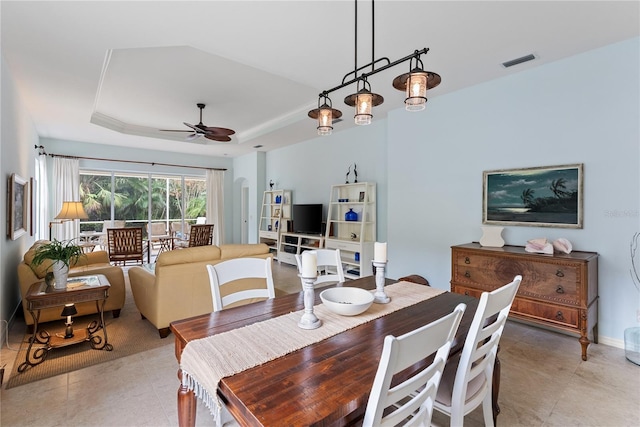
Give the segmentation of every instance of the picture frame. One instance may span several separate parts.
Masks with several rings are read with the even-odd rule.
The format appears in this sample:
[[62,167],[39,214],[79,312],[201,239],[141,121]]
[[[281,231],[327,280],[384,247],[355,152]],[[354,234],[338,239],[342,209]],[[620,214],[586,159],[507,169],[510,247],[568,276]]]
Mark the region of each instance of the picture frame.
[[483,171],[483,201],[482,224],[570,228],[583,228],[583,164],[577,164]]
[[365,200],[365,193],[364,191],[360,191],[359,194],[359,202],[364,202]]
[[35,180],[32,176],[29,181],[29,207],[30,229],[30,236],[33,236],[35,232],[35,223],[34,200],[34,196],[36,192]]
[[275,210],[274,208],[274,217],[279,217],[280,215],[280,208],[276,208]]
[[8,219],[9,223],[9,236],[13,241],[27,233],[28,229],[29,209],[29,182],[14,172],[9,179],[8,191],[9,205]]

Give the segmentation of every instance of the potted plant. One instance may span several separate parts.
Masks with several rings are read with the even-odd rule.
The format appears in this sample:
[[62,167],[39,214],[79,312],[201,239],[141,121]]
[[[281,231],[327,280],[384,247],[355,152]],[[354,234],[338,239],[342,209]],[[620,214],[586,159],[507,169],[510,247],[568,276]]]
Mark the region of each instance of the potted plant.
[[32,263],[35,267],[47,261],[51,261],[51,265],[47,268],[52,270],[55,280],[55,288],[60,289],[66,288],[69,269],[70,265],[76,262],[80,256],[84,255],[82,248],[78,245],[73,243],[74,240],[62,241],[54,240],[38,247],[35,252]]

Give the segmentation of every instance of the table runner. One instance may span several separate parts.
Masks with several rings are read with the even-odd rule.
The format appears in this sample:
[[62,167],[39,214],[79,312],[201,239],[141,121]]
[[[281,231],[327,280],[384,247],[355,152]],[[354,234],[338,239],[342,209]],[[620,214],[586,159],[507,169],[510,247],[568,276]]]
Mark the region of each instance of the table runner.
[[436,296],[446,291],[426,286],[402,281],[385,287],[385,291],[392,301],[387,304],[374,304],[363,314],[356,316],[341,316],[330,311],[322,304],[314,305],[314,313],[322,322],[322,327],[312,330],[305,330],[297,326],[304,310],[298,311],[190,342],[184,348],[181,358],[182,384],[197,395],[210,410],[217,425],[221,425],[221,404],[218,400],[216,392],[220,379],[259,365],[315,343],[385,315]]

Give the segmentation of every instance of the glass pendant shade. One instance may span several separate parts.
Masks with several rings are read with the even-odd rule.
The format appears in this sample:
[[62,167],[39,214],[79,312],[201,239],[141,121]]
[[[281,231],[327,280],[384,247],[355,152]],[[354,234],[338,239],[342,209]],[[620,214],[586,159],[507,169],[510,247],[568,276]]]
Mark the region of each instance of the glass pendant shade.
[[331,135],[333,129],[332,124],[334,119],[338,119],[343,115],[339,110],[332,108],[331,99],[325,94],[321,94],[318,101],[318,108],[312,110],[307,113],[309,117],[317,121],[318,124],[317,129],[318,135],[324,136]]
[[427,73],[421,70],[417,70],[419,71],[410,73],[406,83],[406,93],[405,106],[406,110],[414,112],[423,110],[427,101],[426,95],[427,87]]
[[317,129],[318,131],[318,135],[331,135],[333,127],[332,126],[332,110],[326,105],[322,106],[327,108],[320,108],[318,116],[318,125]]
[[369,92],[363,92],[358,93],[356,97],[355,110],[355,115],[354,117],[356,125],[367,125],[371,124],[372,118],[372,94]]

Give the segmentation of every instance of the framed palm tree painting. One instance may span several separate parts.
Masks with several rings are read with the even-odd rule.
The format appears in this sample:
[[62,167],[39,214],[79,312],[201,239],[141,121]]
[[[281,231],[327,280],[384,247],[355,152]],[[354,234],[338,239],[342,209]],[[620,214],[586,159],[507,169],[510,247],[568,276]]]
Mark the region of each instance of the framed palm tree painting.
[[583,164],[496,170],[483,172],[483,224],[516,225],[546,227],[583,228]]

